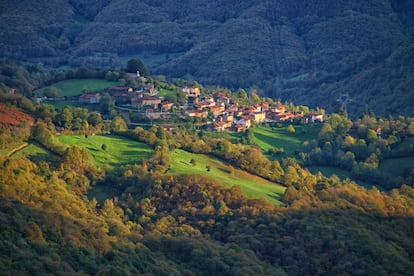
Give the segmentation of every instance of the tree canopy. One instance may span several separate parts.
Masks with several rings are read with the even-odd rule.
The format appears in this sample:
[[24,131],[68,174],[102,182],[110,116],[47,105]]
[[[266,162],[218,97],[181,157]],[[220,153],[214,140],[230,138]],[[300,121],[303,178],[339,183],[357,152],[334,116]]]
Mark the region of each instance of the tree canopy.
[[134,58],[129,60],[128,61],[126,71],[130,73],[137,73],[137,71],[140,75],[145,77],[148,76],[149,72],[147,68],[142,61],[138,58]]

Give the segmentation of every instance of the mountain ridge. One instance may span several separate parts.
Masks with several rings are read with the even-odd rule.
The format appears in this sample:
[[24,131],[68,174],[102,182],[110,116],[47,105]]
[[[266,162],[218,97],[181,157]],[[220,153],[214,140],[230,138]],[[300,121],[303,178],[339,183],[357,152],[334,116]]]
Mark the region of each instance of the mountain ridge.
[[380,115],[414,115],[414,109],[409,107],[414,103],[412,58],[409,50],[414,43],[414,5],[408,1],[398,0],[376,0],[369,3],[353,1],[340,1],[333,4],[328,1],[287,1],[275,2],[270,0],[252,1],[178,1],[101,1],[97,3],[81,0],[60,0],[48,1],[38,0],[34,2],[8,3],[1,4],[0,20],[4,30],[1,34],[0,50],[2,57],[21,61],[38,62],[51,67],[67,66],[100,68],[105,67],[123,67],[125,58],[137,56],[145,60],[152,73],[163,75],[169,78],[183,78],[192,79],[204,84],[235,88],[256,89],[261,95],[313,106],[320,106],[332,113],[345,105],[339,99],[347,94],[354,103],[347,106],[347,111],[354,116],[361,114],[366,105]]

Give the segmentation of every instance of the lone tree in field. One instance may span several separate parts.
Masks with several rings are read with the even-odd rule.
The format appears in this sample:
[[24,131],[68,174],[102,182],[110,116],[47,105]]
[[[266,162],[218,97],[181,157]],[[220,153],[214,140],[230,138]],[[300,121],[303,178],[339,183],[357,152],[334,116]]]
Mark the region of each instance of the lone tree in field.
[[133,58],[128,61],[126,71],[130,73],[136,73],[137,71],[141,74],[140,75],[145,77],[149,75],[148,69],[146,67],[142,61],[138,58]]
[[289,125],[287,128],[287,131],[290,133],[295,133],[295,129],[293,125]]

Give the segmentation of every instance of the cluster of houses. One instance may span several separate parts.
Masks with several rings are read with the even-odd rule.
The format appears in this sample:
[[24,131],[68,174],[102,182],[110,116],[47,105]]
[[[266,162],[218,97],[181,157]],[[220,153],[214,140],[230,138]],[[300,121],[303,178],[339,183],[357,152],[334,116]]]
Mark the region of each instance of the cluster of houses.
[[193,107],[184,111],[188,117],[206,118],[210,116],[214,118],[215,122],[205,126],[211,129],[218,131],[223,131],[230,130],[238,132],[242,132],[249,128],[254,124],[274,122],[287,122],[300,121],[304,123],[308,123],[323,122],[323,115],[315,113],[304,114],[303,112],[296,112],[294,113],[287,111],[283,105],[268,106],[269,104],[264,103],[246,107],[240,107],[237,103],[233,103],[227,95],[223,93],[216,93],[211,96],[200,96],[200,90],[196,87],[190,88],[186,87],[182,90],[188,95],[188,107]]
[[[181,89],[187,95],[187,103],[185,107],[185,114],[187,117],[200,118],[209,118],[213,123],[205,124],[206,128],[212,129],[218,131],[233,130],[231,131],[241,132],[249,128],[254,124],[258,124],[268,122],[291,122],[299,120],[306,123],[323,122],[323,115],[315,113],[304,114],[303,112],[296,112],[294,113],[287,111],[283,105],[269,105],[265,103],[255,105],[247,107],[241,107],[236,103],[232,102],[226,94],[219,92],[212,95],[201,95],[199,87],[185,87]],[[155,119],[160,118],[162,113],[172,110],[174,103],[163,100],[158,94],[152,83],[143,86],[138,90],[134,90],[129,87],[110,87],[108,91],[115,101],[117,105],[124,105],[143,110],[146,116],[151,119]],[[100,102],[101,94],[84,94],[79,97],[79,101],[88,104],[96,104]]]
[[[115,101],[117,105],[122,105],[129,106],[135,108],[145,109],[146,114],[150,117],[152,112],[153,116],[159,116],[159,111],[166,112],[171,110],[174,104],[168,101],[164,101],[162,97],[158,96],[153,84],[150,83],[143,86],[138,90],[135,90],[130,87],[110,87],[108,91]],[[90,104],[96,104],[100,102],[101,96],[100,94],[82,94],[79,98],[79,102]]]

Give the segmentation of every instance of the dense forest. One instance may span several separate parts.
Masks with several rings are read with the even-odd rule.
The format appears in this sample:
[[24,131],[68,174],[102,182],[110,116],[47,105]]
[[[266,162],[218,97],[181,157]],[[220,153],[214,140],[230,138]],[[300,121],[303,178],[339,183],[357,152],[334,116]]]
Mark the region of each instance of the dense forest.
[[[322,125],[308,127],[318,131],[312,140],[304,141],[291,157],[275,146],[266,152],[255,143],[255,127],[238,135],[228,136],[195,128],[196,120],[177,124],[174,133],[159,126],[128,128],[126,114],[112,110],[109,100],[96,107],[70,105],[60,109],[45,103],[37,104],[30,100],[33,90],[59,81],[80,78],[110,78],[122,75],[126,72],[80,69],[47,73],[32,65],[23,66],[5,62],[1,64],[0,109],[0,263],[3,273],[24,275],[41,274],[88,274],[111,275],[145,274],[154,275],[260,275],[349,274],[408,275],[414,271],[414,187],[414,169],[408,170],[396,178],[384,173],[378,166],[386,159],[413,156],[414,118],[400,116],[385,118],[377,116],[368,107],[356,120],[351,120],[345,111],[329,114]],[[286,188],[279,204],[245,195],[238,185],[224,186],[219,178],[194,173],[190,170],[183,174],[171,173],[171,153],[178,149],[220,160],[226,164],[226,174],[232,175],[238,169],[266,179],[273,185],[281,185]],[[105,143],[94,149],[78,146],[69,146],[61,142],[59,136],[80,135],[84,141],[108,132],[123,138],[143,143],[153,151],[150,157],[113,167],[96,163],[91,153],[110,151]],[[349,171],[356,177],[375,185],[368,189],[351,180],[309,172],[307,165],[336,165]],[[157,88],[169,87],[170,99],[181,102],[176,84],[151,78]],[[248,104],[272,99],[253,97],[227,90],[228,95],[234,100]],[[290,110],[299,112],[310,108],[286,103]],[[291,133],[305,126],[293,121],[288,128]],[[268,124],[266,128],[281,128],[280,124]],[[10,93],[11,86],[20,89],[18,93]],[[44,90],[45,94],[60,92]],[[105,198],[96,196],[103,193]]]
[[38,0],[34,1],[3,1],[0,5],[0,19],[2,31],[0,35],[0,57],[26,62],[51,68],[58,68],[63,66],[97,68],[122,68],[130,56],[138,56],[145,61],[153,74],[163,75],[169,78],[184,78],[206,84],[220,85],[234,89],[256,89],[261,95],[315,107],[320,106],[331,113],[344,106],[353,119],[360,115],[367,104],[377,115],[414,115],[413,76],[413,29],[414,7],[411,0],[376,0],[369,3],[358,1],[273,1],[269,0],[223,1],[130,1]]

